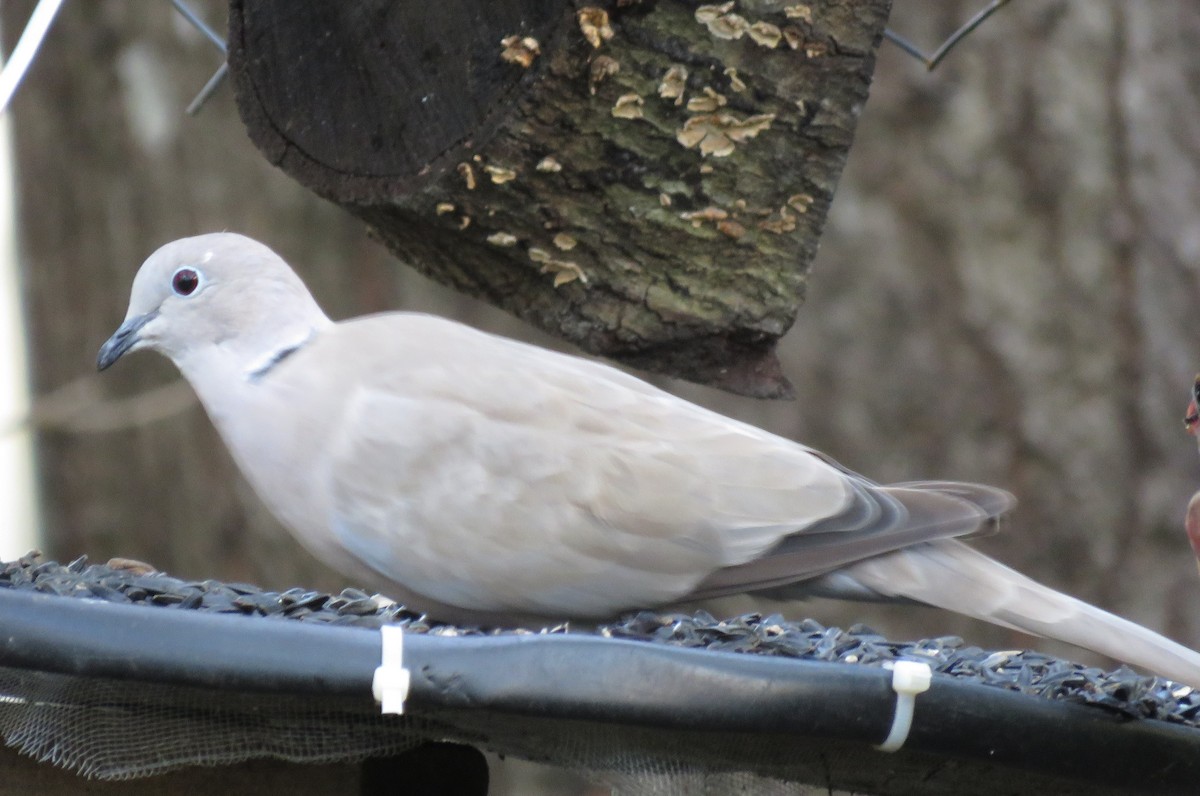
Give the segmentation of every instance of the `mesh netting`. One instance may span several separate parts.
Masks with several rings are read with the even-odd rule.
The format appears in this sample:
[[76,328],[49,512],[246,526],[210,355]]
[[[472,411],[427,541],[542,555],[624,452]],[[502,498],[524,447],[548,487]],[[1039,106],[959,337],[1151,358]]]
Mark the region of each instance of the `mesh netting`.
[[9,745],[34,757],[95,778],[127,779],[161,773],[187,764],[222,765],[266,757],[302,762],[336,762],[398,753],[440,733],[428,720],[410,718],[383,724],[369,702],[356,707],[327,700],[256,694],[220,695],[209,690],[0,668],[0,733]]

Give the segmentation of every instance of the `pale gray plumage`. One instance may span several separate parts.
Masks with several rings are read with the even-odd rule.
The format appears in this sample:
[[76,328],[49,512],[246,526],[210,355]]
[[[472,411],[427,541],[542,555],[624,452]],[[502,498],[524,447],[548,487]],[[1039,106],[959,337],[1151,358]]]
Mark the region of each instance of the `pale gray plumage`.
[[[1002,490],[971,484],[932,482],[879,486],[841,467],[814,450],[686,402],[605,364],[539,349],[424,314],[388,313],[332,323],[290,268],[265,246],[238,235],[221,233],[174,241],[151,255],[135,278],[127,320],[99,352],[102,370],[130,349],[153,347],[172,359],[196,391],[235,459],[264,502],[313,554],[335,567],[439,618],[497,622],[608,618],[619,612],[747,591],[922,602],[1095,650],[1200,687],[1200,655],[1125,620],[1043,587],[962,544],[957,538],[988,530],[1014,500]],[[183,293],[172,289],[181,268]]]

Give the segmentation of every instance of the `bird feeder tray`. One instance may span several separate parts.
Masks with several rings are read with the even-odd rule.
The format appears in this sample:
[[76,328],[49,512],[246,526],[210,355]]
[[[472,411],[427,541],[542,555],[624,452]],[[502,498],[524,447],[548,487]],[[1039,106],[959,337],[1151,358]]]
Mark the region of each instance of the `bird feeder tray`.
[[[28,556],[0,567],[0,733],[10,747],[89,776],[112,779],[148,776],[190,765],[220,765],[258,757],[330,762],[396,754],[426,741],[451,741],[570,768],[629,793],[648,792],[666,782],[676,789],[697,778],[738,786],[783,781],[877,794],[922,793],[1186,793],[1200,780],[1200,697],[1191,689],[1121,669],[1109,674],[1035,653],[987,652],[950,638],[895,644],[860,626],[847,631],[757,614],[719,621],[708,615],[637,613],[602,628],[561,627],[535,632],[436,625],[388,601],[349,589],[336,596],[296,588],[279,594],[244,584],[186,581],[163,574],[76,561],[66,566]],[[917,695],[911,729],[897,753],[876,750],[892,726],[897,702],[888,665],[900,660],[927,662],[935,672],[929,690]],[[403,631],[403,667],[411,678],[401,715],[383,715],[373,693],[386,627]]]

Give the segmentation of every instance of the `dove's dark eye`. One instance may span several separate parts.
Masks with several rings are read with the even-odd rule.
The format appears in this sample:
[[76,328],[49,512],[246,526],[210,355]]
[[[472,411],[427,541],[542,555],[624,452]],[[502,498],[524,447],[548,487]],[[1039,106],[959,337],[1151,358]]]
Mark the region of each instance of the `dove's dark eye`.
[[172,288],[177,295],[182,296],[188,296],[195,292],[200,283],[200,274],[195,269],[188,267],[181,267],[172,275]]

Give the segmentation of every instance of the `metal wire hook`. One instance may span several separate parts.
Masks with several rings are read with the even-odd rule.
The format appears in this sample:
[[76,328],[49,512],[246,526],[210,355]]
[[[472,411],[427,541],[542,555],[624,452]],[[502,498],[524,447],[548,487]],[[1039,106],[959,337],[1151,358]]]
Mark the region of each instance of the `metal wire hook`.
[[943,42],[932,55],[927,55],[917,46],[889,28],[885,29],[884,34],[886,38],[905,52],[924,63],[928,72],[934,70],[938,65],[959,42],[979,27],[982,23],[999,9],[1008,4],[1009,0],[993,0],[989,5],[977,13],[966,23]]
[[[224,54],[228,51],[225,41],[210,27],[182,0],[170,0],[175,9],[191,24],[198,30]],[[191,116],[196,116],[206,102],[227,79],[228,71],[228,63],[222,63],[198,94],[187,107],[186,113]]]

